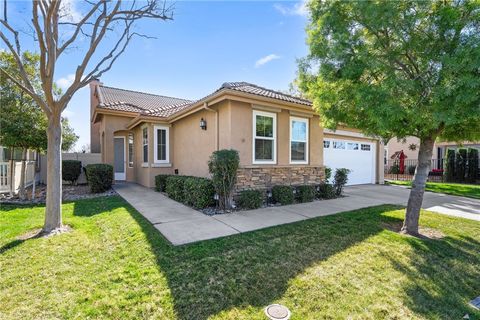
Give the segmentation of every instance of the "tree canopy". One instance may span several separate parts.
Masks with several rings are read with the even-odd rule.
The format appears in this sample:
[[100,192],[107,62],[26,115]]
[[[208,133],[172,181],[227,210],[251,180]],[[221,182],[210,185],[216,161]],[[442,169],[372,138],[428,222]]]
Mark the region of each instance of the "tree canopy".
[[480,1],[312,1],[310,5],[311,21],[307,28],[309,55],[300,62],[298,82],[299,87],[313,100],[314,106],[322,115],[327,127],[335,128],[339,123],[361,129],[366,133],[386,138],[411,136],[440,138],[457,141],[479,139],[480,132]]
[[[2,75],[0,81],[0,88],[1,92],[0,99],[0,145],[8,147],[45,151],[47,147],[47,119],[44,113],[31,97],[23,92],[17,85]],[[22,59],[28,73],[32,79],[36,80],[31,82],[36,86],[40,86],[40,79],[38,75],[38,70],[39,56],[28,51],[23,54]],[[73,129],[70,125],[67,118],[62,118],[62,150],[66,151],[72,148],[75,144],[78,138]],[[15,74],[16,65],[12,55],[6,52],[0,52],[0,63],[1,67]]]

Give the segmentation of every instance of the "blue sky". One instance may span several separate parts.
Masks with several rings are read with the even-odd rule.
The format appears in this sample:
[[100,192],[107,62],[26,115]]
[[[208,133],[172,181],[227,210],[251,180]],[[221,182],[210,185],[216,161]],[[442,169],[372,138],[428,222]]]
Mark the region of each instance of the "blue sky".
[[[190,99],[198,99],[218,88],[225,81],[247,81],[270,88],[283,90],[288,89],[289,83],[294,79],[296,71],[296,59],[306,55],[305,28],[307,17],[303,2],[271,1],[210,1],[177,1],[175,5],[174,20],[167,22],[152,21],[144,22],[138,27],[138,31],[157,37],[154,39],[136,38],[109,72],[100,79],[105,85]],[[64,114],[70,121],[80,138],[75,149],[89,143],[89,89],[82,89],[73,98]],[[76,52],[71,52],[60,63],[56,73],[57,82],[61,87],[69,83],[68,78],[72,77],[76,66],[71,63],[77,56]],[[80,11],[79,3],[73,1],[70,9]]]

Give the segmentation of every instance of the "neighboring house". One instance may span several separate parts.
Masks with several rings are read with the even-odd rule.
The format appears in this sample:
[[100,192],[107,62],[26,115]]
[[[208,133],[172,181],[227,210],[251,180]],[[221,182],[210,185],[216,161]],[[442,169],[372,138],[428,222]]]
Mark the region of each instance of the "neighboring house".
[[[409,160],[414,161],[418,160],[418,150],[420,143],[419,138],[415,137],[408,137],[403,140],[399,140],[395,138],[390,139],[388,143],[385,148],[385,159],[390,160],[392,155],[398,152],[403,150],[405,154]],[[447,149],[468,148],[476,148],[480,150],[480,142],[475,142],[465,141],[461,144],[454,142],[436,142],[434,145],[432,157],[432,169],[443,169],[443,159],[445,158]]]
[[108,87],[95,80],[90,84],[91,92],[91,152],[101,152],[102,161],[114,165],[115,180],[133,181],[148,187],[154,187],[154,177],[159,174],[177,174],[209,177],[207,161],[214,150],[235,148],[240,154],[240,168],[238,172],[237,191],[249,188],[265,188],[279,184],[316,184],[324,180],[324,166],[349,168],[353,170],[350,176],[350,183],[383,183],[383,144],[377,139],[366,137],[356,130],[342,128],[334,132],[324,131],[318,115],[313,112],[310,101],[243,82],[225,83],[214,92],[199,100],[195,101]]

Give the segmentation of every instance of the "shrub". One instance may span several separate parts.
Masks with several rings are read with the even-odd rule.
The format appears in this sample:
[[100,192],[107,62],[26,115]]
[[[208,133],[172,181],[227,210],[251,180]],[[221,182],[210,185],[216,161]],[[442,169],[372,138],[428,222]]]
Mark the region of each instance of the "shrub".
[[296,197],[297,195],[297,200],[302,203],[307,202],[311,202],[315,199],[316,193],[315,187],[310,185],[305,185],[297,187],[297,192]]
[[272,197],[274,202],[284,205],[292,204],[294,201],[294,195],[293,188],[290,186],[274,186],[272,189]]
[[456,154],[455,163],[455,171],[456,181],[459,182],[465,182],[466,171],[467,167],[467,150],[465,149],[458,149]]
[[236,182],[237,172],[239,165],[239,153],[235,150],[227,150],[214,151],[212,154],[208,163],[209,171],[212,176],[212,182],[216,192],[219,197],[219,207],[223,210],[232,208],[232,195],[234,186]]
[[329,181],[331,177],[332,173],[332,169],[329,167],[325,166],[325,182],[328,183],[329,183]]
[[85,168],[88,184],[90,185],[91,192],[95,193],[99,193],[104,192],[110,189],[112,185],[113,179],[113,166],[106,164],[88,164]]
[[184,188],[184,183],[186,176],[182,176],[172,175],[166,178],[166,182],[165,191],[170,198],[179,202],[185,203]]
[[333,185],[328,183],[323,183],[318,186],[318,190],[317,197],[321,199],[332,199],[336,198],[336,194],[335,189]]
[[445,166],[445,177],[447,182],[454,182],[455,180],[455,150],[451,149],[448,149],[447,152]]
[[62,179],[66,181],[69,181],[72,185],[76,184],[76,182],[78,179],[81,173],[82,168],[81,161],[75,160],[63,160],[62,163]]
[[467,178],[468,182],[475,183],[476,183],[478,177],[479,171],[479,154],[478,149],[473,148],[469,148],[467,154],[468,152],[467,158],[468,156],[468,167]]
[[166,182],[167,178],[172,175],[163,174],[155,176],[155,190],[159,192],[165,192]]
[[415,165],[412,165],[408,166],[407,170],[409,175],[414,175],[415,173],[416,167]]
[[348,181],[348,175],[351,171],[349,169],[343,168],[338,168],[340,169],[336,169],[334,177],[334,183],[333,183],[335,190],[336,195],[339,196],[342,194],[344,186],[345,186]]
[[256,209],[261,207],[263,203],[264,195],[263,191],[257,190],[245,190],[240,193],[240,194],[238,198],[237,203],[240,208],[247,209]]
[[195,177],[185,177],[183,180],[183,191],[184,203],[191,206],[195,208],[202,209],[214,205],[214,197],[215,191],[211,180],[205,178]]
[[400,172],[400,168],[398,163],[395,163],[390,167],[389,172],[391,174],[399,174]]

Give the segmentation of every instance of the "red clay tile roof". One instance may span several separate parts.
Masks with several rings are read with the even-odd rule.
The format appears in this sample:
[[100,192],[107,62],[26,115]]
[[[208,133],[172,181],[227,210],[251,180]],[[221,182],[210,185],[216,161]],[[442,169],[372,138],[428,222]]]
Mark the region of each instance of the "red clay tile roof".
[[218,91],[224,88],[257,95],[289,102],[310,106],[313,104],[309,100],[298,97],[293,96],[288,94],[258,86],[256,85],[245,82],[225,82],[222,86]]
[[144,115],[166,118],[191,106],[196,102],[203,100],[223,90],[232,90],[255,95],[276,99],[283,101],[309,106],[312,105],[310,101],[305,99],[269,89],[245,82],[226,82],[218,89],[211,94],[199,100],[195,101],[141,92],[103,86],[103,85],[98,86],[99,94],[99,107],[105,109],[138,113]]

